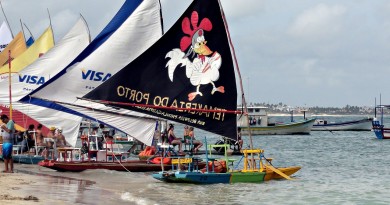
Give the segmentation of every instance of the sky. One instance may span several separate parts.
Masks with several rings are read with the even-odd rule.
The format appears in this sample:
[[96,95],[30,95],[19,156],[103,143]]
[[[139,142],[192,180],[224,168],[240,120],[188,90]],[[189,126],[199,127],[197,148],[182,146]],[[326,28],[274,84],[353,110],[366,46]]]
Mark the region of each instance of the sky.
[[[384,0],[294,0],[221,0],[222,5],[228,22],[229,29],[236,53],[247,102],[263,102],[276,104],[280,102],[291,106],[306,107],[314,106],[327,107],[342,107],[346,105],[363,106],[372,106],[379,103],[380,95],[383,104],[390,104],[390,1]],[[82,13],[89,26],[92,39],[98,34],[117,12],[123,3],[123,0],[68,0],[64,1],[42,0],[1,0],[12,30],[15,35],[21,30],[20,19],[28,26],[36,39],[49,24],[47,9],[50,11],[55,38],[58,41],[73,25]],[[169,29],[193,0],[161,0],[165,31]],[[4,16],[0,13],[0,20],[5,20]]]

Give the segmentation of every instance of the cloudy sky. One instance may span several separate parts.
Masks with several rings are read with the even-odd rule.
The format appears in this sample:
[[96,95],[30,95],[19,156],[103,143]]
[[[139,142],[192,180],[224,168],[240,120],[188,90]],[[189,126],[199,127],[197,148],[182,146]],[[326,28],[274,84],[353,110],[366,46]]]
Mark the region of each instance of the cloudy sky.
[[[221,0],[227,18],[243,80],[246,97],[248,102],[262,102],[277,103],[282,102],[292,106],[317,106],[374,105],[376,97],[378,103],[380,93],[384,104],[390,104],[390,1],[384,0],[294,0]],[[60,39],[77,20],[80,13],[84,16],[89,25],[93,39],[111,19],[124,2],[123,0],[68,0],[64,1],[42,0],[1,0],[12,29],[15,34],[21,30],[19,18],[26,24],[37,38],[49,24],[47,7],[50,11],[56,40]],[[191,2],[191,0],[162,0],[165,31],[173,24]],[[0,14],[0,20],[4,20],[4,16]]]

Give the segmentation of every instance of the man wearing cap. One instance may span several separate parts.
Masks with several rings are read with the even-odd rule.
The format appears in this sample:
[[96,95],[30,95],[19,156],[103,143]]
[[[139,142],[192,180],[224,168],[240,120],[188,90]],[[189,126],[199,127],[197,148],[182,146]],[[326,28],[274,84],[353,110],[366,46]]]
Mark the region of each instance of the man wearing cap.
[[50,127],[49,131],[46,136],[46,138],[47,138],[51,140],[47,140],[46,145],[46,147],[43,153],[42,154],[45,158],[46,159],[48,158],[49,154],[49,150],[52,149],[53,149],[55,142],[56,139],[55,138],[54,133],[56,129],[55,127]]
[[13,145],[13,134],[15,131],[14,126],[14,122],[11,120],[9,120],[8,116],[4,114],[0,116],[2,123],[0,126],[1,132],[1,134],[3,138],[3,147],[2,145],[3,157],[5,166],[5,170],[3,172],[13,173],[13,161],[12,157]]

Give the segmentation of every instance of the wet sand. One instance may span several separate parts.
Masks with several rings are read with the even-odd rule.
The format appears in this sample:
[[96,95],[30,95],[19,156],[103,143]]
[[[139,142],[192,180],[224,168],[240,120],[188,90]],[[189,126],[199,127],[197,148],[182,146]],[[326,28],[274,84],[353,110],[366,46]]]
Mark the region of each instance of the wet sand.
[[[40,199],[32,193],[29,193],[27,190],[28,187],[33,184],[39,185],[42,177],[29,175],[27,174],[20,173],[14,172],[16,173],[6,173],[0,172],[0,204],[41,204],[43,199]],[[0,163],[0,170],[4,170],[4,163]]]
[[[14,173],[2,173],[1,171],[4,170],[4,163],[0,162],[0,204],[79,204],[120,204],[126,202],[129,204],[137,204],[137,200],[132,198],[130,200],[123,199],[124,189],[130,185],[126,182],[134,177],[141,176],[140,182],[144,182],[143,175],[136,174],[128,176],[128,173],[103,170],[97,170],[85,171],[80,173],[64,172],[59,172],[36,165],[15,164]],[[124,176],[129,178],[124,182]]]

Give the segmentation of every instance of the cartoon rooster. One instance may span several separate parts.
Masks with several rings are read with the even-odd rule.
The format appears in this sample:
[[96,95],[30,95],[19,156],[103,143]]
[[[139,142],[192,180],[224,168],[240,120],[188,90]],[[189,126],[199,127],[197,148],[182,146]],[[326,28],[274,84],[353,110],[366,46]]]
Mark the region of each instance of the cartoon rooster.
[[[173,81],[174,72],[177,66],[181,64],[181,67],[186,67],[186,76],[189,78],[192,85],[196,86],[196,92],[188,93],[188,100],[191,101],[198,95],[203,96],[199,89],[201,85],[212,84],[213,88],[210,94],[213,94],[217,91],[223,94],[225,91],[223,86],[216,87],[214,83],[219,79],[219,69],[222,63],[222,58],[218,52],[212,52],[208,46],[204,35],[204,31],[212,31],[212,23],[208,18],[204,18],[198,26],[198,13],[194,10],[191,17],[191,27],[189,18],[184,18],[182,22],[182,29],[184,33],[190,35],[182,37],[180,44],[180,49],[176,48],[169,52],[167,54],[165,58],[170,58],[166,65],[168,69],[168,74],[171,81]],[[188,58],[192,54],[193,62]],[[187,53],[183,53],[189,47]]]

